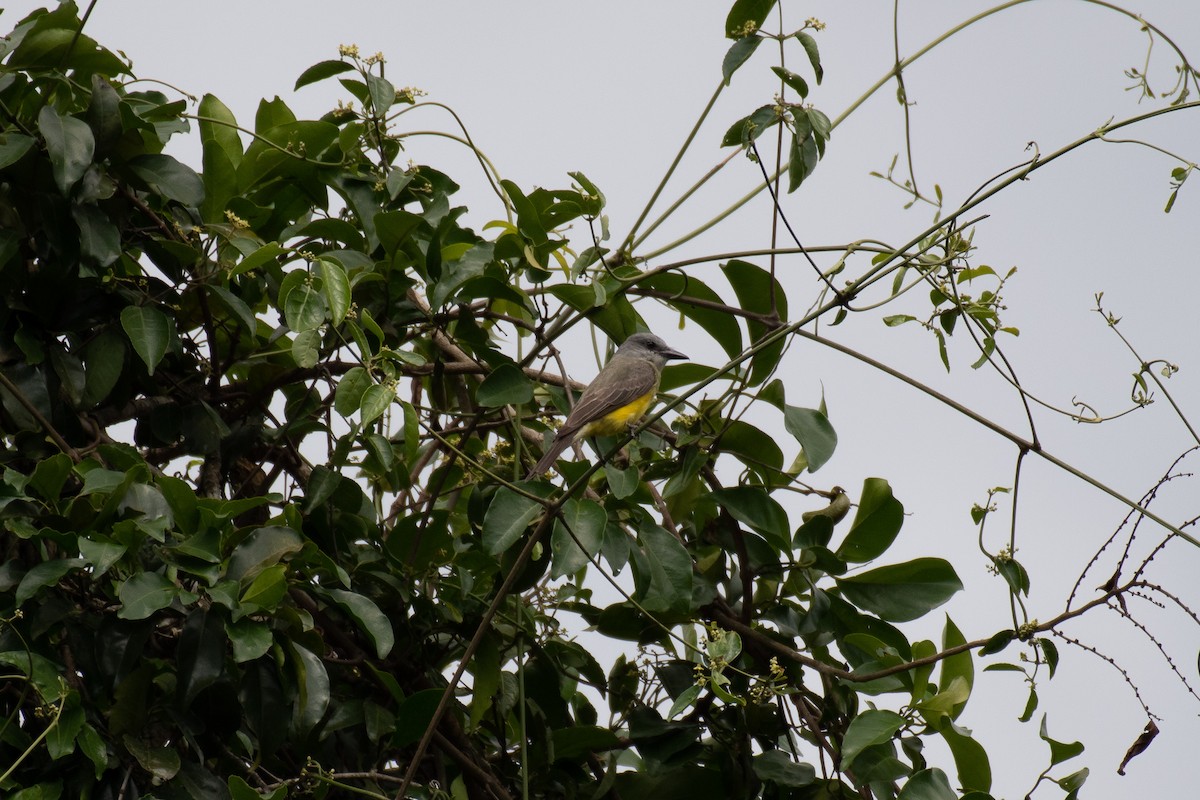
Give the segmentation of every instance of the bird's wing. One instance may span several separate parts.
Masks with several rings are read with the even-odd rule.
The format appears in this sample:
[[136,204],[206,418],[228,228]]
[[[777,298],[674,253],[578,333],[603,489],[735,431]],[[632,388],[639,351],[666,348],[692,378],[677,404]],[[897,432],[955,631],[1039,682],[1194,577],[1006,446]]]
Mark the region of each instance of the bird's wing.
[[659,379],[659,373],[652,364],[641,360],[622,366],[625,373],[620,385],[609,386],[598,378],[587,388],[569,415],[558,435],[565,438],[573,435],[587,424],[642,398],[656,387]]

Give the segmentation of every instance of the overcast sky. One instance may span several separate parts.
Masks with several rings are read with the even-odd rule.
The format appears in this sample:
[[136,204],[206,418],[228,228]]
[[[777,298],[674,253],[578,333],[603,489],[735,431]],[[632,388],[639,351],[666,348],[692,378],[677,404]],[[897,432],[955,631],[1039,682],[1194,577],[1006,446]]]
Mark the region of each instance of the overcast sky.
[[[259,98],[281,95],[300,116],[319,116],[339,98],[330,87],[290,90],[301,70],[349,44],[388,56],[388,79],[454,107],[502,174],[524,188],[566,186],[568,171],[581,170],[606,193],[615,237],[626,231],[719,82],[726,3],[682,0],[583,2],[179,2],[125,0],[98,4],[87,31],[107,47],[124,51],[140,77],[161,79],[194,94],[215,93],[249,126]],[[1144,358],[1167,358],[1182,368],[1168,386],[1185,411],[1200,412],[1196,235],[1200,221],[1200,177],[1185,186],[1171,214],[1162,213],[1175,160],[1137,145],[1092,143],[986,204],[972,263],[1020,270],[1007,288],[1007,322],[1022,334],[1002,343],[1027,388],[1060,408],[1078,397],[1105,415],[1126,409],[1136,361],[1090,308],[1098,291]],[[1029,142],[1046,154],[1104,124],[1148,110],[1161,101],[1139,101],[1123,70],[1143,66],[1148,39],[1135,22],[1091,3],[1046,1],[1010,9],[968,29],[906,71],[917,179],[927,193],[938,182],[950,211],[987,179],[1029,157]],[[888,478],[910,515],[889,561],[935,554],[951,559],[968,588],[945,608],[970,639],[1008,627],[1006,592],[985,570],[968,512],[992,486],[1012,486],[1014,447],[907,387],[807,341],[797,340],[782,374],[792,404],[816,406],[823,391],[841,443],[833,461],[811,479],[818,486],[845,485],[853,496],[869,475]],[[1021,798],[1048,759],[1035,725],[1047,709],[1052,737],[1089,745],[1086,754],[1055,769],[1056,777],[1090,766],[1084,797],[1179,796],[1200,731],[1200,701],[1187,694],[1154,647],[1115,614],[1103,613],[1066,629],[1120,661],[1162,721],[1160,739],[1119,778],[1114,770],[1146,720],[1119,674],[1098,659],[1065,646],[1058,680],[1040,685],[1042,707],[1030,725],[1017,724],[1027,689],[1009,672],[977,676],[976,695],[963,719],[993,756],[996,797]],[[806,245],[830,245],[870,238],[901,244],[933,221],[929,207],[902,208],[905,196],[867,173],[884,170],[903,146],[902,116],[893,84],[882,89],[835,131],[824,162],[783,208]],[[1126,513],[1117,502],[1032,456],[1022,476],[1017,553],[1032,575],[1031,616],[1053,618],[1079,572]],[[1038,411],[1039,432],[1046,449],[1131,497],[1139,497],[1189,444],[1189,434],[1161,396],[1150,408],[1098,427]],[[953,372],[945,374],[931,337],[914,326],[885,328],[882,314],[929,312],[923,291],[881,311],[859,315],[827,333],[926,382],[1026,436],[1019,399],[991,370],[970,371],[974,357],[963,335],[952,340]],[[788,26],[814,15],[829,26],[818,36],[827,77],[808,99],[834,119],[891,67],[893,52],[890,2],[787,4]],[[766,46],[734,78],[665,196],[669,202],[721,157],[718,142],[729,123],[770,100],[778,89]],[[476,227],[502,214],[468,153],[439,139],[410,139],[408,156],[443,170],[464,185],[459,199]],[[652,250],[699,224],[757,185],[758,169],[741,157],[646,244]],[[761,196],[725,223],[668,258],[765,247],[769,244],[770,210]],[[900,56],[908,55],[986,4],[923,0],[901,5]],[[1183,614],[1138,602],[1131,606],[1160,639],[1194,687],[1199,630]],[[1135,9],[1200,63],[1200,3],[1140,0]],[[1185,110],[1123,132],[1200,161],[1200,115]],[[1200,554],[1188,545],[1171,545],[1149,574],[1199,607],[1196,585]],[[663,314],[663,338],[706,363],[722,363],[717,348]],[[795,312],[807,306],[817,291],[808,266],[789,258],[779,263]],[[1155,509],[1177,523],[1197,515],[1195,482],[1164,493]],[[1152,87],[1165,90],[1175,81],[1173,54],[1156,40],[1150,72]],[[446,113],[430,108],[405,118],[414,129],[453,129]],[[911,638],[937,638],[944,616],[909,627]],[[36,3],[10,3],[1,23],[7,30]],[[572,360],[584,380],[596,370],[586,351]],[[997,549],[1007,522],[1003,514],[992,520],[990,544]],[[1109,576],[1102,566],[1084,581],[1085,595]],[[801,52],[792,51],[789,65],[808,76]],[[715,265],[694,274],[719,286]],[[1157,542],[1158,532],[1146,529],[1140,552]],[[198,165],[196,144],[177,152]],[[1037,797],[1061,797],[1056,787],[1042,787]]]

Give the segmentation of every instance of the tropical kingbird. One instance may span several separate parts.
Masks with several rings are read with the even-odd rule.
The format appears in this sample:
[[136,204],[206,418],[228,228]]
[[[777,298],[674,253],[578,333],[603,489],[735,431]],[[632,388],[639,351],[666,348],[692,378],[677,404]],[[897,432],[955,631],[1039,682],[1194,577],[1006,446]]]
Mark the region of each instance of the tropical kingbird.
[[575,440],[600,435],[615,435],[626,431],[644,415],[654,401],[659,386],[662,369],[668,360],[683,359],[687,356],[669,347],[661,338],[649,333],[637,333],[628,337],[584,391],[550,445],[527,478],[545,473],[555,462],[558,456]]

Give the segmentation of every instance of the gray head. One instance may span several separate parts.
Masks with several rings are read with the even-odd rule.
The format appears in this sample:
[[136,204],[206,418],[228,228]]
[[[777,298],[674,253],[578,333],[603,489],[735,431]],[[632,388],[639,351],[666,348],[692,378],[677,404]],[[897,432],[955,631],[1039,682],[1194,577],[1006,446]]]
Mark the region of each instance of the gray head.
[[668,360],[687,359],[686,355],[671,348],[659,337],[653,334],[644,332],[634,334],[628,337],[613,356],[633,356],[652,360],[660,369]]

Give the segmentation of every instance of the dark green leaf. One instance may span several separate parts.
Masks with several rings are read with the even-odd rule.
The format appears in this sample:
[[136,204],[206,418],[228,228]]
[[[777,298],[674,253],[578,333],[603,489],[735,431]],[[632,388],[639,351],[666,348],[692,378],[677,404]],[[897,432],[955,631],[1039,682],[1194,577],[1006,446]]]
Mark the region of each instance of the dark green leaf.
[[949,747],[954,759],[959,784],[964,789],[985,792],[991,790],[992,776],[988,754],[981,744],[967,733],[947,720],[938,730]]
[[163,312],[152,306],[126,306],[120,314],[121,324],[135,351],[146,365],[151,376],[168,349],[172,338],[172,322]]
[[904,563],[882,567],[850,576],[835,579],[840,590],[848,601],[889,621],[907,621],[916,619],[949,600],[963,586],[949,562],[939,558],[919,558]]
[[297,684],[299,691],[298,703],[295,707],[294,723],[301,732],[306,733],[311,730],[321,721],[329,707],[330,699],[330,680],[322,659],[316,654],[304,647],[293,643],[292,652],[294,657],[293,664],[296,670]]
[[[723,265],[723,272],[736,294],[743,308],[767,318],[786,319],[788,314],[787,298],[783,287],[770,272],[748,262],[737,260],[732,260]],[[759,350],[750,362],[750,386],[758,386],[774,373],[786,341],[784,336]],[[762,339],[776,330],[777,326],[750,319],[747,323],[752,343],[758,344]]]
[[22,158],[30,149],[36,141],[32,137],[13,132],[6,132],[0,135],[0,170],[12,165]]
[[1050,738],[1047,731],[1047,715],[1043,714],[1038,736],[1049,744],[1051,755],[1051,766],[1056,765],[1079,755],[1085,750],[1084,746],[1081,742],[1064,743]]
[[365,392],[373,383],[367,370],[362,367],[352,367],[338,382],[334,398],[334,410],[344,417],[348,417],[359,410]]
[[543,511],[540,503],[506,488],[501,488],[495,494],[483,520],[483,542],[486,552],[494,556],[506,550],[523,535],[531,523]]
[[553,560],[550,576],[554,579],[567,575],[572,575],[588,565],[599,553],[608,519],[603,507],[591,500],[570,499],[564,504],[560,518],[556,519],[551,541]]
[[81,558],[48,560],[38,564],[26,572],[17,588],[14,601],[18,607],[27,600],[33,597],[43,588],[55,585],[70,571],[87,566],[87,561]]
[[622,746],[620,738],[608,728],[581,725],[552,731],[551,736],[555,760],[576,760],[593,753],[615,749]]
[[533,384],[519,368],[512,364],[505,363],[498,366],[480,383],[476,393],[476,399],[482,406],[495,408],[506,405],[520,405],[533,400]]
[[796,34],[796,37],[805,50],[815,74],[817,85],[821,84],[823,77],[823,70],[820,59],[818,46],[814,38],[808,33],[802,31]]
[[134,575],[124,582],[118,592],[118,597],[123,606],[117,614],[122,619],[137,620],[146,618],[155,612],[170,605],[174,601],[179,589],[159,572],[141,572]]
[[236,548],[229,560],[226,576],[247,586],[265,569],[298,552],[303,545],[303,540],[299,534],[290,528],[277,526],[269,526],[256,529]]
[[809,473],[814,473],[832,457],[837,444],[837,434],[824,413],[820,410],[803,408],[792,406],[785,406],[785,428],[799,442],[803,449]]
[[225,213],[229,199],[235,195],[237,187],[237,170],[243,155],[242,143],[235,127],[236,119],[230,110],[215,96],[207,93],[201,100],[197,114],[200,118],[199,128],[202,150],[203,181],[205,197],[200,209],[202,219],[209,223],[225,222]]
[[893,497],[890,485],[884,478],[868,478],[864,482],[861,498],[851,528],[842,544],[836,551],[837,556],[846,561],[860,563],[873,560],[883,554],[893,543],[902,526],[904,509],[901,503]]
[[169,746],[155,746],[127,733],[123,738],[123,744],[130,754],[134,756],[140,766],[154,777],[159,782],[171,780],[178,773],[181,767],[181,761],[178,751]]
[[1010,642],[1015,638],[1016,634],[1014,630],[1003,630],[993,635],[980,650],[980,655],[988,655],[1000,652],[1005,649]]
[[432,719],[443,693],[440,687],[417,692],[406,698],[400,705],[396,713],[397,723],[392,743],[396,747],[405,747],[416,742],[421,738]]
[[198,207],[204,199],[204,185],[202,179],[193,170],[172,157],[164,154],[143,154],[128,161],[131,170],[153,190],[170,200],[176,201],[186,206]]
[[692,560],[680,542],[668,532],[656,526],[650,526],[638,533],[648,567],[642,578],[641,606],[648,612],[685,612],[691,607],[693,570]]
[[78,182],[92,162],[95,145],[93,133],[87,123],[70,116],[63,116],[51,105],[44,105],[38,115],[38,125],[46,144],[55,181],[61,193],[67,195],[72,187]]
[[377,656],[381,659],[386,658],[394,645],[394,635],[390,621],[373,601],[363,595],[347,591],[335,589],[329,592],[330,597],[352,617],[373,642]]
[[716,490],[711,493],[712,499],[729,512],[731,516],[761,534],[779,550],[790,550],[790,526],[787,515],[782,506],[762,488],[750,486],[740,486]]
[[842,758],[841,765],[843,769],[850,768],[855,758],[866,748],[889,741],[906,725],[905,717],[891,711],[870,709],[862,712],[852,720],[845,734],[842,747]]
[[725,84],[729,85],[732,76],[753,54],[764,39],[756,34],[753,34],[737,39],[727,52],[722,63],[722,74]]
[[321,81],[339,74],[356,70],[354,65],[348,62],[339,60],[327,60],[315,64],[307,68],[299,77],[294,86],[294,91],[307,85]]
[[222,615],[218,612],[197,607],[189,613],[180,635],[176,656],[178,675],[178,691],[185,707],[189,705],[199,692],[216,682],[223,672],[226,638]]
[[772,65],[771,69],[781,80],[786,85],[796,91],[800,98],[803,99],[807,97],[809,89],[807,84],[802,77],[782,67]]
[[775,5],[775,0],[735,0],[727,15],[725,23],[725,37],[737,39],[759,30]]
[[815,780],[816,775],[814,766],[806,763],[797,763],[783,750],[772,750],[753,757],[753,768],[756,775],[762,780],[771,782],[783,787],[796,788],[807,786]]
[[939,769],[934,768],[923,770],[917,773],[907,782],[898,795],[897,800],[958,800],[958,793],[951,788],[947,776]]
[[287,294],[283,301],[285,317],[288,326],[292,331],[299,332],[317,329],[324,321],[326,314],[326,307],[322,293],[308,283],[302,283]]
[[380,384],[372,384],[365,389],[361,399],[360,410],[361,423],[365,426],[383,414],[396,399],[395,388]]

